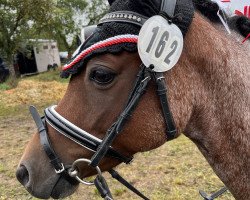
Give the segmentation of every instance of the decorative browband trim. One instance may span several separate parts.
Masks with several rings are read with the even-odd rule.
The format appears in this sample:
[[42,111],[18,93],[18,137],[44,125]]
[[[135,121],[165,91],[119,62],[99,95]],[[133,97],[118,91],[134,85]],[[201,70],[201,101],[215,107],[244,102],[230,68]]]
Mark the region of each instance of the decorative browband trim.
[[98,49],[99,49],[110,46],[123,43],[137,43],[138,39],[138,35],[124,34],[126,35],[120,35],[106,39],[102,41],[96,43],[89,47],[83,51],[77,56],[69,63],[64,66],[62,70],[64,71],[72,67],[83,59],[90,53]]
[[137,13],[128,11],[117,11],[115,12],[109,13],[104,16],[100,21],[99,24],[102,24],[108,22],[120,22],[131,23],[140,26],[142,26],[144,23],[148,18],[149,17],[146,17]]

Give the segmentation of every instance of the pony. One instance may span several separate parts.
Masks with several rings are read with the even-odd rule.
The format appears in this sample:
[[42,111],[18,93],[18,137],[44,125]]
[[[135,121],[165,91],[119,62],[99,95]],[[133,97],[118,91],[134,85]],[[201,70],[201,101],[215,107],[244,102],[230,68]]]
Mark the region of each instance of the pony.
[[[250,69],[248,65],[248,60],[250,53],[248,43],[240,44],[234,37],[240,37],[235,31],[236,36],[228,36],[221,26],[211,21],[200,13],[199,1],[194,1],[197,10],[184,40],[183,52],[177,64],[170,70],[163,74],[167,84],[169,102],[177,130],[176,138],[182,133],[194,142],[218,176],[237,200],[249,200],[250,192],[250,81]],[[122,111],[126,104],[142,62],[137,52],[131,52],[127,50],[111,53],[103,52],[90,58],[71,78],[66,93],[55,109],[60,115],[78,127],[87,131],[97,138],[103,139],[106,132]],[[166,127],[159,99],[155,91],[155,84],[150,82],[147,90],[139,102],[132,116],[122,131],[114,140],[112,147],[126,157],[130,157],[139,152],[149,151],[163,145],[166,141]],[[70,195],[75,192],[79,184],[75,179],[69,178],[56,174],[40,142],[39,134],[34,134],[27,146],[20,161],[16,174],[17,178],[31,194],[39,198],[62,198]],[[79,158],[85,158],[89,159],[93,156],[93,152],[79,145],[61,134],[48,123],[47,130],[50,139],[51,145],[64,163],[70,165]],[[104,157],[98,165],[102,171],[107,171],[121,163],[121,161],[110,157]],[[80,179],[96,174],[95,170],[90,166],[82,163],[77,166]],[[122,1],[109,1],[111,7]],[[155,4],[159,1],[152,1],[148,0],[149,3]]]

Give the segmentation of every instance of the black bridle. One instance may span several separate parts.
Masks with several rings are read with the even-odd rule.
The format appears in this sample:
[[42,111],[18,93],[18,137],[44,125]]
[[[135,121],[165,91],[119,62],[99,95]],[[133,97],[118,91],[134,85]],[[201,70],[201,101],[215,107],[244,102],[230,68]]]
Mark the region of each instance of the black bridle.
[[[68,173],[73,176],[77,175],[76,168],[69,166],[66,168],[59,157],[53,149],[50,142],[46,127],[46,122],[52,127],[60,133],[75,142],[87,149],[95,153],[88,163],[91,167],[97,168],[100,162],[105,156],[114,158],[127,164],[131,162],[132,157],[126,157],[115,150],[110,146],[118,134],[122,131],[124,126],[131,116],[143,94],[146,90],[148,83],[152,80],[157,84],[157,91],[161,104],[164,118],[167,125],[166,129],[167,141],[175,138],[176,131],[175,125],[168,104],[166,92],[166,86],[163,74],[154,72],[146,67],[142,64],[133,88],[131,92],[124,110],[120,115],[115,123],[111,126],[103,140],[97,138],[76,126],[64,118],[58,113],[55,110],[55,105],[45,109],[45,116],[41,118],[40,117],[35,107],[31,106],[30,111],[37,126],[40,137],[40,141],[44,150],[49,158],[52,165],[53,165],[57,174],[65,173],[66,169],[70,169]],[[94,182],[94,183],[102,195],[103,196],[110,195],[110,192],[108,192],[107,185],[100,172]],[[114,169],[108,171],[112,176],[144,199],[148,199],[121,177]]]
[[[157,89],[156,89],[162,109],[162,112],[166,126],[166,140],[171,140],[175,138],[176,132],[176,128],[169,106],[167,96],[167,89],[163,73],[159,72],[155,72],[149,68],[147,68],[142,64],[133,88],[131,92],[124,110],[113,124],[107,131],[103,140],[97,138],[76,126],[55,111],[55,106],[50,107],[45,109],[45,116],[41,118],[40,117],[35,107],[30,107],[30,111],[37,126],[43,148],[55,169],[56,173],[61,174],[68,174],[84,184],[95,184],[104,199],[112,199],[112,196],[98,166],[101,160],[105,157],[111,157],[128,164],[133,158],[122,155],[111,146],[116,137],[120,134],[132,115],[141,98],[145,92],[150,81],[155,82]],[[83,147],[95,153],[90,160],[86,159],[80,159],[76,161],[70,166],[66,167],[53,149],[47,132],[46,124],[48,124],[60,133]],[[137,17],[131,19],[126,17],[128,12],[122,15],[120,10],[119,12],[115,12],[104,17],[100,22],[103,23],[114,21],[137,24],[141,26],[145,21],[146,17],[133,13],[129,13]],[[92,167],[96,169],[98,173],[94,183],[90,183],[82,180],[78,177],[78,173],[76,163],[83,162],[87,163]],[[161,13],[171,24],[173,19],[176,5],[176,1],[170,0],[162,0]],[[131,185],[116,172],[112,168],[109,172],[112,176],[124,185],[144,199],[148,199]],[[189,20],[185,21],[187,27],[189,26],[192,20],[193,12],[189,16]]]
[[142,64],[141,70],[138,74],[136,82],[128,100],[127,104],[115,123],[111,127],[107,132],[107,133],[95,154],[92,156],[90,166],[94,167],[98,166],[100,162],[107,153],[111,144],[112,144],[116,136],[120,134],[124,127],[124,126],[131,116],[136,107],[145,91],[151,79],[155,81],[157,85],[157,93],[159,97],[161,103],[163,115],[166,123],[166,130],[167,140],[171,140],[174,139],[176,132],[175,124],[170,111],[167,99],[166,92],[166,85],[164,79],[163,73],[157,73],[153,72],[149,69],[148,69]]

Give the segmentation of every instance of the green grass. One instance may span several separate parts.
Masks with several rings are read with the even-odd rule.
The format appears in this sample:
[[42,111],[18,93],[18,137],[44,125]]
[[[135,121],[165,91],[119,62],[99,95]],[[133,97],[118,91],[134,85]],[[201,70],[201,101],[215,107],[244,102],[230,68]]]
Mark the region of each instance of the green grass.
[[[35,103],[39,110],[43,108],[56,103],[49,95],[47,100],[43,100],[39,99],[39,96],[36,96],[36,93],[39,93],[40,97],[46,97],[48,89],[50,89],[50,94],[54,93],[53,88],[54,85],[59,85],[59,90],[56,94],[58,93],[57,101],[61,98],[64,92],[66,85],[69,81],[69,79],[64,79],[60,78],[60,70],[54,70],[35,75],[19,78],[13,81],[9,79],[4,83],[0,84],[0,117],[9,117],[17,115],[28,115],[28,109],[29,105]],[[24,88],[21,86],[24,81],[25,83]],[[13,87],[16,85],[18,87]],[[39,88],[38,86],[42,86]],[[44,94],[42,93],[44,90]]]
[[21,78],[14,79],[9,77],[4,83],[0,83],[0,91],[3,90],[1,91],[8,90],[15,88],[17,86],[20,79]]
[[0,86],[0,91],[3,90],[7,90],[11,89],[11,86],[9,84],[5,83],[1,83]]
[[68,83],[69,79],[64,79],[60,77],[60,70],[56,69],[58,70],[53,70],[46,72],[30,76],[24,77],[24,79],[34,80],[39,81],[48,82],[53,81],[57,81],[63,83]]
[[7,170],[5,165],[1,163],[0,164],[0,173],[5,173]]
[[60,77],[60,70],[58,69],[54,70],[52,70],[50,71],[37,74],[29,75],[31,76],[26,76],[22,78],[18,78],[14,80],[9,78],[4,83],[0,83],[0,91],[8,90],[12,89],[16,87],[19,81],[26,79],[29,80],[33,80],[46,82],[55,81],[62,83],[68,83],[69,81],[69,77],[68,79],[64,79]]

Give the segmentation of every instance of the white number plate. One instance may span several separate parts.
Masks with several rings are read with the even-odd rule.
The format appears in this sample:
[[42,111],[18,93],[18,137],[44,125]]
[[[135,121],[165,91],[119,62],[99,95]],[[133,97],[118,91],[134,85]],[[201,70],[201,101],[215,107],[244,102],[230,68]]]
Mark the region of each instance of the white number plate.
[[178,61],[181,55],[183,47],[183,36],[180,30],[177,26],[173,24],[169,24],[166,19],[161,16],[157,15],[150,18],[145,22],[140,31],[138,41],[138,49],[140,57],[145,66],[148,67],[151,65],[154,65],[153,71],[158,72],[164,72],[171,69]]

